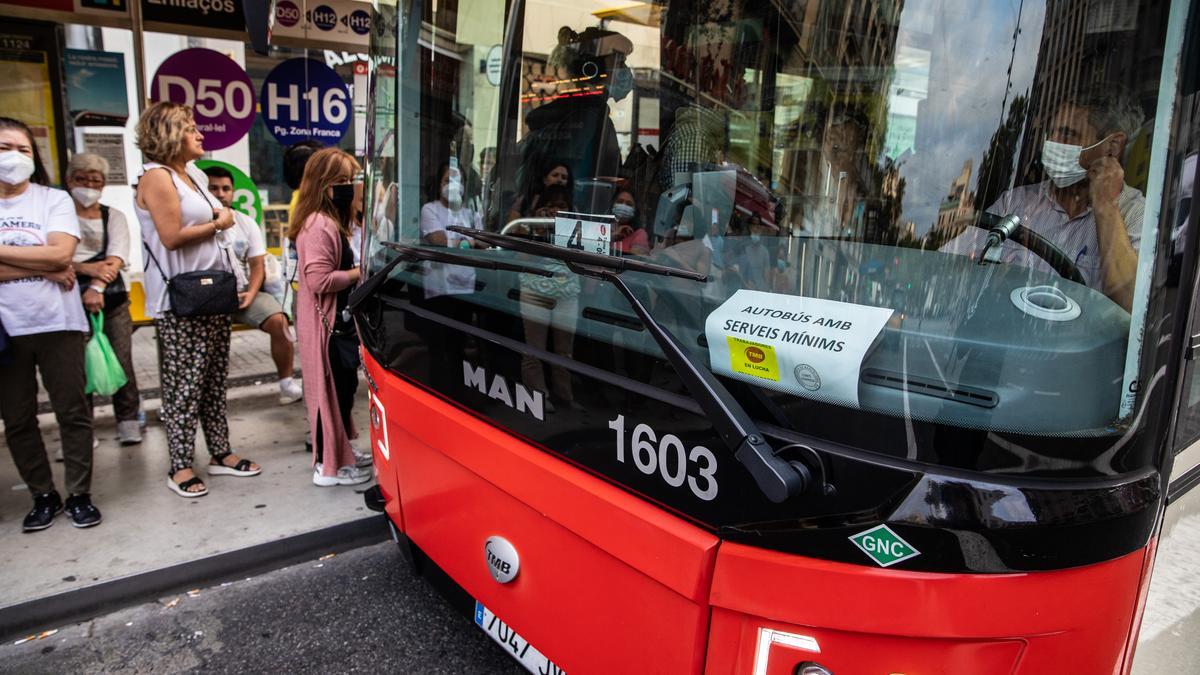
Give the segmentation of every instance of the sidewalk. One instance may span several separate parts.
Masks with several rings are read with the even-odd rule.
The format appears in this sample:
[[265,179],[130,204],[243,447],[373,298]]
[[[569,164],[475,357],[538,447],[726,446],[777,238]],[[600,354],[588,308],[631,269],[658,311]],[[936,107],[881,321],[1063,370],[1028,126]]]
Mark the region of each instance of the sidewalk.
[[[229,389],[229,419],[234,450],[264,466],[263,475],[251,478],[219,476],[206,479],[211,493],[203,498],[185,500],[171,493],[165,485],[168,461],[164,432],[157,422],[158,398],[145,400],[149,423],[142,445],[119,447],[110,405],[97,407],[95,432],[100,444],[95,453],[93,495],[105,521],[94,529],[78,530],[62,515],[49,530],[24,535],[19,528],[31,500],[0,436],[0,608],[105,581],[276,540],[373,515],[363,505],[361,493],[371,482],[352,487],[318,488],[311,484],[310,457],[303,446],[307,425],[302,402],[280,407],[266,334],[256,331],[235,332],[230,379],[258,379],[261,383]],[[158,388],[152,328],[139,330],[134,344],[140,385],[143,391]],[[39,416],[48,451],[53,455],[60,442],[52,413]],[[359,429],[368,429],[364,382],[354,411]],[[207,458],[201,433],[197,437],[196,465],[202,478]],[[61,491],[63,464],[54,462],[55,482]]]

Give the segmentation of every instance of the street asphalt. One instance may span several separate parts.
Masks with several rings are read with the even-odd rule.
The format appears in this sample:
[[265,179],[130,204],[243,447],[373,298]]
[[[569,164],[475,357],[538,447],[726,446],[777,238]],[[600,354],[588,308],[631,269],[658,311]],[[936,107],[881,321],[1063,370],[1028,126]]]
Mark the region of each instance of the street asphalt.
[[454,612],[423,578],[413,575],[394,544],[390,541],[321,560],[317,559],[241,581],[185,592],[60,629],[56,633],[21,643],[0,645],[0,673],[340,673],[523,673],[521,669],[466,618]]

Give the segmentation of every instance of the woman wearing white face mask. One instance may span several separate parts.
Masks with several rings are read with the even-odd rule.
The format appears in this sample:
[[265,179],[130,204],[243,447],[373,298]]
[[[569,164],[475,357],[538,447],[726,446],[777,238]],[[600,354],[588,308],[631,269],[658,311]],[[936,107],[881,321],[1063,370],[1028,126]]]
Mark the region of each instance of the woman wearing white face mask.
[[122,270],[130,255],[130,231],[125,215],[120,211],[100,204],[99,199],[107,180],[109,165],[103,157],[90,153],[79,153],[73,157],[68,167],[66,184],[73,200],[80,227],[80,240],[72,260],[85,309],[90,313],[103,313],[104,330],[127,377],[127,383],[112,396],[120,445],[140,444],[141,435],[138,417],[140,402],[132,358],[132,324],[129,311],[127,283]]
[[[68,193],[45,186],[49,181],[28,126],[16,120],[0,116],[0,322],[9,336],[9,346],[0,359],[0,415],[3,419],[7,443],[20,474],[35,502],[22,524],[25,532],[47,529],[65,508],[77,528],[98,525],[102,517],[90,500],[93,440],[91,418],[85,393],[84,350],[85,317],[70,264],[80,235],[78,223]],[[37,374],[39,370],[59,424],[68,497],[65,504],[55,489],[51,469],[37,420]]]
[[[430,245],[457,248],[486,247],[483,243],[448,230],[448,226],[455,225],[477,229],[482,227],[481,216],[465,206],[463,202],[464,188],[460,170],[455,163],[444,163],[437,172],[438,180],[436,191],[432,191],[434,198],[422,206],[420,220],[422,242]],[[472,268],[441,263],[426,262],[425,295],[427,299],[450,295],[458,295],[475,292],[475,274]]]
[[638,220],[634,194],[629,190],[622,189],[616,194],[612,208],[612,212],[616,219],[612,237],[613,247],[618,250],[624,255],[648,255],[650,250],[648,236],[643,226]]
[[[428,189],[429,201],[422,206],[420,218],[421,242],[426,245],[462,249],[488,246],[481,242],[448,230],[449,225],[477,229],[482,229],[482,217],[464,204],[465,183],[456,159],[441,164],[430,182]],[[476,272],[472,267],[427,261],[423,263],[423,304],[434,312],[467,323],[471,322],[472,306],[461,298],[476,291]],[[431,344],[444,345],[430,366],[430,376],[434,386],[445,391],[461,382],[461,357],[465,344],[463,334],[432,321],[418,321],[419,330]]]

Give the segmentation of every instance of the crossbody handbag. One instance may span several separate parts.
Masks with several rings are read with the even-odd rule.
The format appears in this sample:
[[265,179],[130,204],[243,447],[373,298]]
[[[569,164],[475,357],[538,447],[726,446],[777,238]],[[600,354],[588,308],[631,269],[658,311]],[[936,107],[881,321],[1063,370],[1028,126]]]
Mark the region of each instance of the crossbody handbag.
[[[144,243],[145,249],[165,282],[172,312],[177,316],[186,317],[232,314],[238,310],[237,285],[237,278],[232,272],[219,269],[213,269],[185,272],[168,278],[150,248]],[[228,250],[221,246],[228,262],[229,258]]]
[[328,335],[328,350],[331,361],[335,358],[344,371],[354,371],[360,366],[358,334],[351,323],[351,328],[344,329],[330,323],[322,309],[319,301],[314,301],[315,309]]
[[[167,287],[167,294],[171,304],[171,310],[175,315],[183,317],[209,316],[235,313],[238,309],[237,279],[233,272],[219,269],[214,269],[185,272],[168,278],[148,245],[142,243]],[[203,200],[212,205],[212,199],[185,172],[184,176],[193,189]],[[221,246],[231,270],[233,265],[227,249]]]
[[[119,274],[114,280],[106,285],[103,294],[105,312],[120,306],[128,300],[128,293],[122,276]],[[109,220],[109,207],[100,204],[103,236],[100,252],[83,262],[89,263],[102,262],[107,258],[107,250],[109,242],[108,226]],[[92,277],[85,275],[77,275],[77,281],[81,294],[89,289]]]

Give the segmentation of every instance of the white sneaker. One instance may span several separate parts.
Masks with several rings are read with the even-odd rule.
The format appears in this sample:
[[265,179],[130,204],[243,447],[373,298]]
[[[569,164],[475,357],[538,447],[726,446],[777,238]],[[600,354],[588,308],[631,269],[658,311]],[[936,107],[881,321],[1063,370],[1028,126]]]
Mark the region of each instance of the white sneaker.
[[317,464],[314,471],[312,484],[323,487],[342,485],[355,485],[370,481],[373,474],[369,470],[353,466],[346,466],[340,467],[335,476],[326,476],[322,474],[322,464]]
[[118,424],[118,439],[120,445],[125,446],[138,444],[142,442],[141,428],[137,419],[133,420],[120,421]]
[[361,451],[351,443],[351,448],[356,460],[355,466],[361,468],[373,466],[373,454],[369,451],[365,452]]
[[280,390],[279,401],[281,405],[286,405],[303,399],[303,392],[301,384],[292,378],[279,379],[279,388]]

